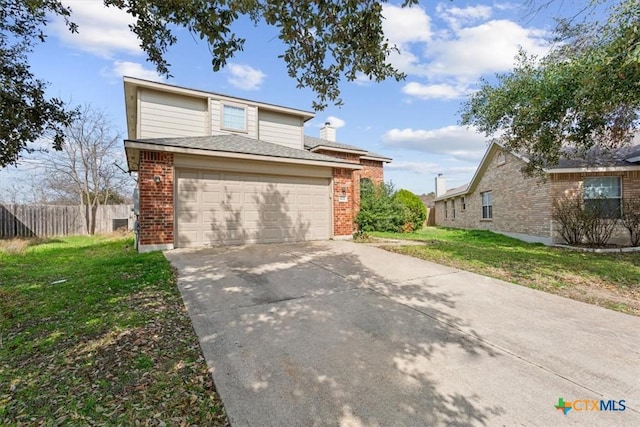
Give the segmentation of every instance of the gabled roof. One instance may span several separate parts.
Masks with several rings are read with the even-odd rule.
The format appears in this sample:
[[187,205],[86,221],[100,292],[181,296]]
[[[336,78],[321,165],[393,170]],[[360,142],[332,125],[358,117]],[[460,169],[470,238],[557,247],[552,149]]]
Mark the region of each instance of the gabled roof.
[[373,152],[371,152],[355,146],[305,135],[304,138],[304,148],[312,152],[320,150],[324,150],[351,153],[360,155],[360,158],[371,160],[377,160],[385,162],[391,162],[392,159]]
[[171,138],[135,139],[125,140],[125,148],[129,170],[136,171],[138,166],[138,155],[140,150],[164,151],[216,156],[223,157],[248,158],[256,160],[274,161],[356,169],[360,169],[362,166],[333,157],[272,143],[234,134],[224,134],[208,136]]
[[[552,168],[545,169],[545,173],[563,173],[608,171],[633,169],[634,170],[640,170],[640,144],[629,147],[624,147],[614,150],[609,150],[595,149],[591,150],[584,156],[579,157],[575,156],[571,156],[569,151],[558,163],[558,165]],[[497,151],[505,149],[502,145],[494,141],[490,144],[481,161],[471,181],[464,185],[449,190],[440,196],[436,198],[436,202],[456,196],[460,196],[473,192],[487,168],[490,160]],[[516,153],[512,152],[510,153],[524,162],[529,162],[526,157]]]

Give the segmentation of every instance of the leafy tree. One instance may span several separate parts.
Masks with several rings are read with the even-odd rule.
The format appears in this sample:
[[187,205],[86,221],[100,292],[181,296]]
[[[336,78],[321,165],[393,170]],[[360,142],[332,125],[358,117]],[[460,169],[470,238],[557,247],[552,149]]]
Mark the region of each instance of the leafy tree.
[[[265,23],[278,29],[279,37],[286,47],[280,56],[286,63],[289,76],[296,79],[298,86],[311,88],[318,96],[312,107],[321,110],[331,102],[341,105],[339,85],[341,79],[354,80],[360,73],[378,82],[388,78],[401,79],[405,76],[388,63],[388,57],[395,49],[384,36],[382,29],[382,0],[189,0],[103,0],[105,5],[125,11],[136,20],[130,28],[137,36],[148,58],[162,75],[170,77],[170,65],[165,58],[168,48],[177,42],[174,29],[180,26],[208,43],[212,56],[212,69],[219,71],[235,53],[242,50],[246,40],[233,31],[232,26],[242,15],[257,23]],[[62,129],[69,125],[73,115],[59,99],[44,97],[45,84],[31,73],[26,57],[36,42],[45,42],[44,30],[49,16],[63,16],[70,31],[77,32],[78,28],[72,21],[72,8],[64,6],[61,0],[0,0],[0,121],[0,167],[16,163],[22,152],[31,150],[28,145],[48,132],[53,133],[53,148],[60,150],[62,143]],[[419,0],[404,0],[404,6],[417,4]]]
[[356,217],[355,221],[358,226],[360,231],[368,232],[373,231],[382,231],[397,232],[401,230],[406,221],[406,213],[402,204],[394,198],[394,187],[392,183],[382,183],[378,185],[374,184],[369,180],[363,180],[361,183],[360,195],[361,193],[360,210]]
[[400,203],[405,210],[405,224],[402,229],[411,230],[421,229],[427,217],[427,211],[425,206],[420,197],[410,191],[405,189],[401,189],[394,195],[394,199]]
[[479,91],[472,95],[462,108],[461,124],[474,126],[487,135],[497,138],[509,149],[527,156],[530,160],[524,171],[530,174],[541,171],[544,167],[556,164],[564,151],[570,147],[579,155],[594,147],[610,149],[630,142],[638,125],[640,106],[640,3],[636,0],[620,0],[609,9],[609,17],[603,24],[591,23],[573,25],[566,21],[560,21],[556,31],[557,46],[546,56],[540,59],[520,53],[515,69],[510,73],[498,75],[496,85],[484,80]]
[[[0,168],[16,163],[24,151],[33,152],[31,144],[42,137],[51,138],[53,147],[57,150],[61,149],[64,135],[64,128],[70,124],[75,112],[67,110],[63,102],[56,98],[47,99],[45,95],[46,84],[34,76],[30,69],[27,58],[35,43],[45,41],[43,28],[47,23],[46,14],[51,13],[68,18],[69,10],[58,1],[48,0],[34,1],[0,0]],[[75,31],[76,27],[67,21],[70,31]]]

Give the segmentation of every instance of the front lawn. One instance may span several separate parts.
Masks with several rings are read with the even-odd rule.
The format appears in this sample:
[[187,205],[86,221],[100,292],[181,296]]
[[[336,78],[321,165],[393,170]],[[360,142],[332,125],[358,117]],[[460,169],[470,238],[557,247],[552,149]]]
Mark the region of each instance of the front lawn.
[[498,234],[481,230],[469,230],[428,227],[415,233],[371,233],[371,236],[419,241],[422,245],[402,246],[383,246],[387,250],[404,254],[538,289],[635,315],[640,315],[640,253],[613,253],[601,254],[577,252],[564,249],[546,247],[540,244],[530,244]]
[[0,425],[227,425],[226,416],[215,391],[197,339],[183,305],[171,267],[161,253],[136,254],[131,237],[62,237],[43,241],[0,241]]

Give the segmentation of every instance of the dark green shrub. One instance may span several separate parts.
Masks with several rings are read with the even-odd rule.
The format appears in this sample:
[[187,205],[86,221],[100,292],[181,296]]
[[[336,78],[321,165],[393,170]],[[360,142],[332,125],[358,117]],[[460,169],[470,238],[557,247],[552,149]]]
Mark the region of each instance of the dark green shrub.
[[403,230],[407,232],[418,230],[422,228],[427,217],[427,213],[426,208],[421,200],[417,195],[406,189],[402,189],[395,193],[394,198],[397,201],[402,205],[405,210],[405,224],[403,224]]
[[361,190],[360,211],[356,217],[355,221],[360,231],[368,232],[375,231],[381,231],[398,232],[402,228],[406,221],[406,213],[402,204],[393,198],[394,192],[393,184],[389,183],[384,183],[376,185],[367,180],[361,181]]

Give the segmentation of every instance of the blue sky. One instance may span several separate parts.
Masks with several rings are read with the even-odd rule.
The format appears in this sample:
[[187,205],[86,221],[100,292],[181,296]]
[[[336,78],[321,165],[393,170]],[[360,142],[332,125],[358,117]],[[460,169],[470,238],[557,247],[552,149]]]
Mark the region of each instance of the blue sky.
[[[341,83],[343,106],[339,108],[331,106],[307,124],[306,134],[318,137],[320,125],[329,119],[336,128],[338,141],[363,147],[395,159],[385,169],[385,179],[393,181],[397,188],[405,188],[419,194],[434,191],[434,178],[437,173],[444,173],[449,188],[463,184],[470,179],[487,146],[487,139],[473,130],[460,127],[458,112],[463,102],[477,87],[480,78],[510,70],[519,46],[531,54],[543,55],[549,47],[546,40],[555,23],[549,16],[562,14],[564,2],[558,2],[542,12],[535,14],[519,2],[470,2],[456,1],[425,1],[411,8],[401,8],[392,2],[384,5],[385,34],[401,51],[391,59],[392,64],[408,75],[406,81],[375,83],[363,80]],[[210,66],[211,57],[207,45],[183,30],[177,32],[179,43],[171,48],[167,56],[173,77],[167,80],[159,76],[138,46],[138,41],[128,29],[131,17],[115,9],[106,9],[99,0],[62,0],[73,9],[72,19],[79,25],[79,34],[70,34],[60,20],[54,20],[48,28],[49,39],[34,51],[30,58],[33,70],[38,77],[51,82],[47,93],[74,104],[89,103],[106,111],[112,119],[117,131],[126,134],[122,75],[128,75],[308,110],[315,96],[311,91],[297,89],[295,81],[287,76],[284,63],[277,57],[284,49],[277,38],[277,30],[261,25],[256,27],[246,19],[237,22],[237,32],[247,39],[244,51],[237,54],[223,71],[214,74]],[[38,164],[27,158],[18,168],[8,167],[0,172],[0,190],[12,183],[26,182],[41,170]]]

